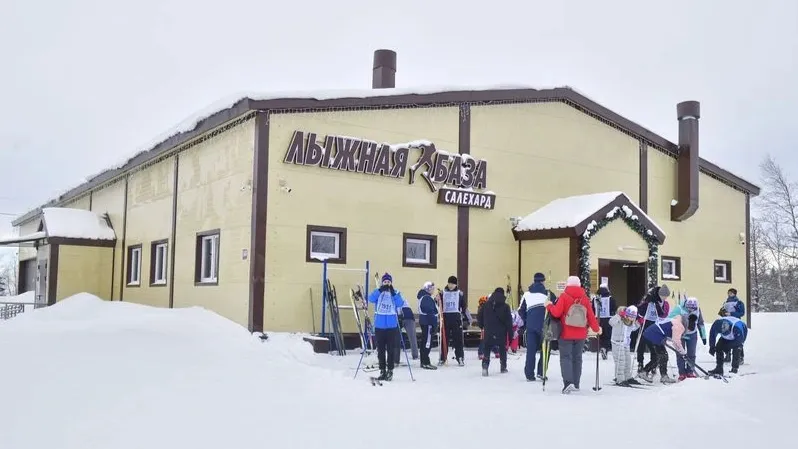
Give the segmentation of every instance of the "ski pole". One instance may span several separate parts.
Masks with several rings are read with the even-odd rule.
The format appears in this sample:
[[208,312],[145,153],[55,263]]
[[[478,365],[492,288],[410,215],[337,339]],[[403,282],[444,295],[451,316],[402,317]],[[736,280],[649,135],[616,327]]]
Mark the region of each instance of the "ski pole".
[[599,340],[599,336],[597,333],[596,339],[597,343],[596,360],[596,382],[594,387],[593,388],[594,391],[600,391],[601,389],[600,384],[599,361],[600,349],[599,344],[600,344]]
[[407,352],[406,348],[404,344],[404,340],[401,333],[401,330],[398,326],[397,329],[399,333],[400,344],[403,350],[406,360],[411,379],[413,381],[415,381],[412,371],[411,365]]
[[361,356],[357,366],[355,374],[353,378],[354,379],[356,379],[362,363],[366,352],[364,350],[361,354]]

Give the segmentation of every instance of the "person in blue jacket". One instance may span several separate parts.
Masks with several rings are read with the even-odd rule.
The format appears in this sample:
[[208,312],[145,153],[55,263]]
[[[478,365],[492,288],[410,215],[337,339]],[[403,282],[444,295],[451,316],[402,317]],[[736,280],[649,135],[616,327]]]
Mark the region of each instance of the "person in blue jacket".
[[544,375],[543,370],[543,353],[535,365],[536,353],[542,348],[545,311],[544,303],[547,299],[556,303],[556,298],[544,285],[545,277],[544,273],[534,273],[533,282],[528,288],[528,292],[523,293],[517,313],[523,319],[526,329],[526,344],[527,350],[524,371],[527,381],[536,381],[535,371],[537,367],[537,378],[542,380]]
[[[746,313],[745,303],[737,297],[738,291],[734,288],[730,288],[727,293],[727,298],[724,306],[729,316],[742,320]],[[731,360],[731,352],[727,351],[725,354],[724,362],[729,363]],[[744,364],[744,353],[741,348],[740,355],[740,365]]]
[[732,316],[721,316],[712,325],[710,329],[709,344],[710,342],[709,354],[716,357],[716,368],[709,371],[709,374],[718,375],[723,375],[724,353],[728,350],[732,355],[732,366],[730,372],[734,374],[738,372],[741,350],[747,337],[748,328],[742,320]]
[[392,380],[394,367],[398,360],[394,360],[395,356],[395,346],[398,342],[399,336],[399,325],[398,312],[405,302],[399,291],[394,288],[391,274],[386,273],[381,277],[382,285],[371,293],[368,298],[369,302],[374,304],[374,321],[375,337],[377,346],[380,375],[377,379],[388,381]]
[[430,355],[432,344],[432,340],[435,333],[435,329],[438,324],[438,312],[437,303],[433,297],[435,289],[435,284],[427,280],[417,294],[418,304],[418,323],[421,328],[421,333],[420,364],[422,369],[435,370],[438,368],[431,364]]

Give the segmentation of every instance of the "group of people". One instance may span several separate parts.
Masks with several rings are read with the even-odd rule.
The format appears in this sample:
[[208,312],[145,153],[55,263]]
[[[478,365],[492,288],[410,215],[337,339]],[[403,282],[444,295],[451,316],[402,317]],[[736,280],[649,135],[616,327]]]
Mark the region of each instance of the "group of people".
[[[487,297],[480,298],[476,321],[482,332],[479,350],[483,376],[489,376],[490,353],[495,351],[500,362],[500,373],[507,373],[507,350],[517,347],[520,332],[525,333],[526,351],[524,374],[528,381],[545,380],[548,358],[552,349],[558,350],[564,394],[580,390],[583,350],[589,331],[597,338],[597,349],[605,359],[611,351],[615,365],[615,382],[621,386],[652,382],[658,370],[661,383],[668,384],[697,377],[695,360],[698,340],[707,345],[704,317],[696,297],[679,298],[672,310],[668,299],[672,294],[667,285],[652,287],[638,304],[618,308],[607,286],[601,285],[593,299],[589,298],[578,277],[570,275],[559,297],[545,287],[545,275],[536,273],[528,290],[522,295],[518,309],[514,311],[507,302],[507,292],[499,286]],[[453,348],[458,365],[464,366],[463,329],[474,321],[469,313],[465,296],[458,286],[456,276],[450,276],[443,290],[438,291],[432,281],[425,282],[417,294],[419,325],[421,329],[420,364],[423,369],[436,370],[430,359],[433,337],[440,327],[440,365],[446,363],[449,346]],[[391,380],[400,355],[401,320],[407,329],[414,360],[417,355],[414,319],[413,309],[394,287],[391,274],[382,275],[381,284],[367,299],[375,308],[374,327],[381,380]],[[705,374],[724,375],[724,362],[731,362],[731,372],[736,373],[743,362],[743,346],[747,337],[747,327],[741,319],[745,314],[745,305],[737,296],[737,291],[732,288],[709,331],[709,353],[716,357],[716,366]],[[668,375],[669,349],[677,355],[678,379]],[[638,364],[636,376],[632,373],[632,355],[634,351]],[[644,364],[645,352],[650,353],[650,360]]]

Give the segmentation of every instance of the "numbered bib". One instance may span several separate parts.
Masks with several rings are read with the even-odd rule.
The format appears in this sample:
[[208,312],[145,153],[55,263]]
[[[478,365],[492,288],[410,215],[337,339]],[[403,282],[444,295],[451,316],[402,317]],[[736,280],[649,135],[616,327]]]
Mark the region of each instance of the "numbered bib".
[[656,307],[653,303],[649,303],[647,307],[645,315],[645,319],[648,321],[652,321],[656,322],[658,319],[658,314],[656,308]]
[[456,290],[457,291],[447,291],[443,292],[443,308],[444,313],[459,313],[459,306],[460,292]]
[[390,292],[382,292],[376,304],[375,313],[381,315],[396,315],[396,308],[394,303],[393,298]]

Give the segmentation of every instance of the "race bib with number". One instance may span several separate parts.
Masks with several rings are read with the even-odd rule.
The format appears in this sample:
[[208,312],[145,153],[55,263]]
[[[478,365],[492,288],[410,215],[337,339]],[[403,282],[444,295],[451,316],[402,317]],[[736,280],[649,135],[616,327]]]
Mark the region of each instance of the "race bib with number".
[[645,320],[650,321],[656,322],[658,319],[658,314],[656,308],[656,307],[653,303],[649,303],[646,310],[645,316]]
[[459,307],[460,293],[458,289],[454,291],[443,291],[443,308],[444,313],[459,313]]
[[381,315],[394,315],[397,313],[393,298],[391,293],[386,291],[381,293],[377,301],[375,309],[375,313]]

